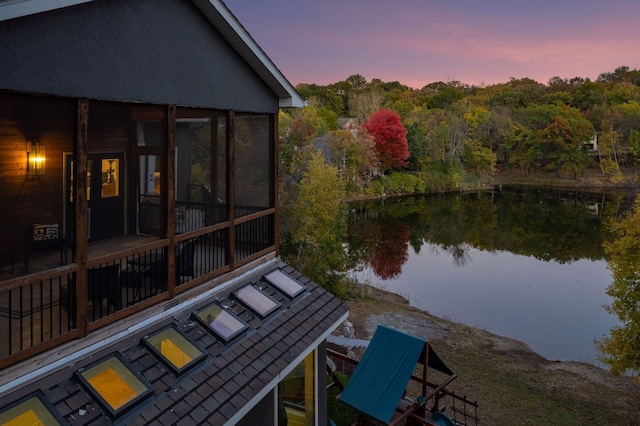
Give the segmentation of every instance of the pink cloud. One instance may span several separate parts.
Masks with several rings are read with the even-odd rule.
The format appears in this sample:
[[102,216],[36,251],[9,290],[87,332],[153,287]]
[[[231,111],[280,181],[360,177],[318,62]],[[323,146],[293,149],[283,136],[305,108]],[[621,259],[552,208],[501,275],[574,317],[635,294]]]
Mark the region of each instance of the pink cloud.
[[[467,3],[463,10],[458,3],[435,0],[400,0],[396,2],[365,0],[309,2],[293,3],[275,0],[276,5],[282,3],[294,16],[281,22],[259,16],[252,21],[258,25],[257,40],[285,74],[294,84],[301,82],[327,84],[343,80],[351,74],[359,73],[370,79],[396,80],[413,87],[420,87],[434,81],[458,80],[470,84],[506,82],[510,77],[530,77],[545,84],[553,76],[568,78],[579,76],[594,79],[602,72],[612,71],[621,64],[640,68],[640,51],[637,47],[640,31],[636,21],[640,13],[640,3],[623,0],[612,0],[606,4],[591,0],[574,1],[540,0],[534,3],[515,0],[507,4],[498,0]],[[263,11],[273,11],[274,4]]]

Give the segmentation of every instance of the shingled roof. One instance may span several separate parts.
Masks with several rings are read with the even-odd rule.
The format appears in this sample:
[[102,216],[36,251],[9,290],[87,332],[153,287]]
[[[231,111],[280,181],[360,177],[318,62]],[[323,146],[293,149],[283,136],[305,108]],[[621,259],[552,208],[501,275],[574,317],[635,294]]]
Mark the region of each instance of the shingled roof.
[[[76,378],[73,373],[110,353],[117,352],[124,363],[152,389],[152,395],[118,419],[117,423],[130,425],[207,424],[233,424],[240,420],[273,389],[283,378],[327,337],[349,315],[347,306],[331,294],[284,263],[277,261],[257,271],[252,275],[217,294],[209,295],[186,309],[160,318],[150,327],[97,352],[88,357],[33,383],[1,400],[4,406],[37,389],[41,390],[44,397],[59,414],[72,425],[89,425],[110,424],[114,421]],[[173,323],[179,332],[196,344],[207,355],[203,361],[182,375],[177,375],[153,354],[139,339]],[[191,317],[192,312],[216,302],[249,325],[248,331],[229,343],[217,338]],[[281,304],[279,309],[264,319],[249,310],[235,298],[232,292],[250,283]],[[261,277],[277,267],[306,287],[306,292],[292,300]]]

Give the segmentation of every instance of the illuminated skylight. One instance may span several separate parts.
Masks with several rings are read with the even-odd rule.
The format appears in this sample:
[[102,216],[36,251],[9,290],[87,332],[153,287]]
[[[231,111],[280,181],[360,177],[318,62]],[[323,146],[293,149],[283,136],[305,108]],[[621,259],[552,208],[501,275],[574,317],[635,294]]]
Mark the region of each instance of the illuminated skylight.
[[249,284],[248,286],[243,287],[233,294],[245,305],[263,318],[276,311],[279,307],[280,303],[276,301],[258,289]]
[[249,326],[243,322],[232,313],[224,309],[219,304],[215,303],[193,313],[193,317],[201,323],[213,333],[217,337],[225,343],[229,342],[246,330]]
[[151,394],[152,390],[145,383],[143,378],[132,371],[125,365],[117,354],[113,354],[87,367],[76,370],[76,376],[80,381],[107,412],[115,418]]
[[206,355],[184,336],[172,325],[170,325],[150,335],[143,337],[142,342],[161,360],[176,374],[180,374],[193,366],[206,357]]
[[7,426],[37,425],[50,426],[66,424],[60,415],[50,405],[39,392],[37,392],[19,400],[0,411],[0,425]]
[[283,292],[292,299],[296,297],[306,290],[306,287],[301,284],[283,272],[279,269],[276,269],[263,276],[264,278],[278,289]]

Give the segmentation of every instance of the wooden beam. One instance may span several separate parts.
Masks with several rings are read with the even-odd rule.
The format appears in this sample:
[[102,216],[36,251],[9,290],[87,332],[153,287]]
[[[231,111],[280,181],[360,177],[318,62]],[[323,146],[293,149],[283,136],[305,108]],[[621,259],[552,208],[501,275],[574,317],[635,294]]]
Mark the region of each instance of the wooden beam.
[[88,320],[87,315],[88,297],[86,263],[87,259],[88,244],[87,193],[86,189],[88,181],[87,170],[88,139],[89,101],[81,98],[78,102],[78,110],[76,143],[74,149],[74,165],[73,190],[75,205],[75,235],[76,261],[78,268],[76,275],[76,291],[77,327],[81,337],[86,336]]
[[168,108],[167,148],[166,153],[166,175],[167,213],[166,211],[167,223],[166,236],[169,241],[167,249],[167,288],[170,300],[175,294],[176,278],[176,265],[175,230],[176,226],[175,205],[175,186],[176,172],[175,168],[176,154],[176,106],[171,104]]
[[228,263],[232,270],[236,268],[235,261],[235,151],[235,111],[228,111],[227,136],[227,168],[228,200],[227,204],[228,212],[228,219],[230,223],[228,235],[227,254]]
[[279,149],[278,126],[278,114],[273,114],[271,122],[272,124],[272,135],[271,148],[273,173],[272,186],[273,205],[275,209],[274,222],[274,243],[276,251],[276,256],[279,256],[280,252],[279,247],[280,234],[279,225],[279,201],[278,192],[279,170]]

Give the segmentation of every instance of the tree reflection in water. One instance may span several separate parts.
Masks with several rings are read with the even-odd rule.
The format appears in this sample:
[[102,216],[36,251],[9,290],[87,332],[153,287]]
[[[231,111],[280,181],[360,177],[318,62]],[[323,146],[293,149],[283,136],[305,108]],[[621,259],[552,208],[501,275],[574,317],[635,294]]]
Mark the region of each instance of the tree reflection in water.
[[[610,280],[603,243],[614,232],[604,223],[623,216],[633,205],[633,196],[623,193],[597,193],[529,188],[506,188],[501,191],[489,191],[418,196],[350,204],[346,245],[352,271],[364,271],[362,278],[399,293],[422,304],[421,300],[434,301],[425,310],[447,310],[443,313],[465,322],[489,327],[498,324],[493,331],[528,341],[543,353],[555,359],[596,360],[594,340],[618,322],[600,307],[610,302],[604,291]],[[461,303],[474,303],[473,309],[456,310]],[[518,311],[516,319],[509,316],[512,310]],[[448,258],[452,268],[443,267]],[[430,253],[420,255],[425,246]],[[374,274],[373,280],[365,275]],[[572,346],[567,350],[560,346]]]
[[607,308],[609,312],[615,314],[619,319],[622,325],[612,328],[609,337],[605,337],[596,342],[601,355],[600,360],[611,367],[611,371],[617,375],[628,373],[633,375],[635,380],[640,381],[640,197],[637,197],[632,210],[622,218],[618,220],[611,220],[610,227],[612,236],[604,245],[609,267],[613,275],[613,282],[606,291],[614,300]]

